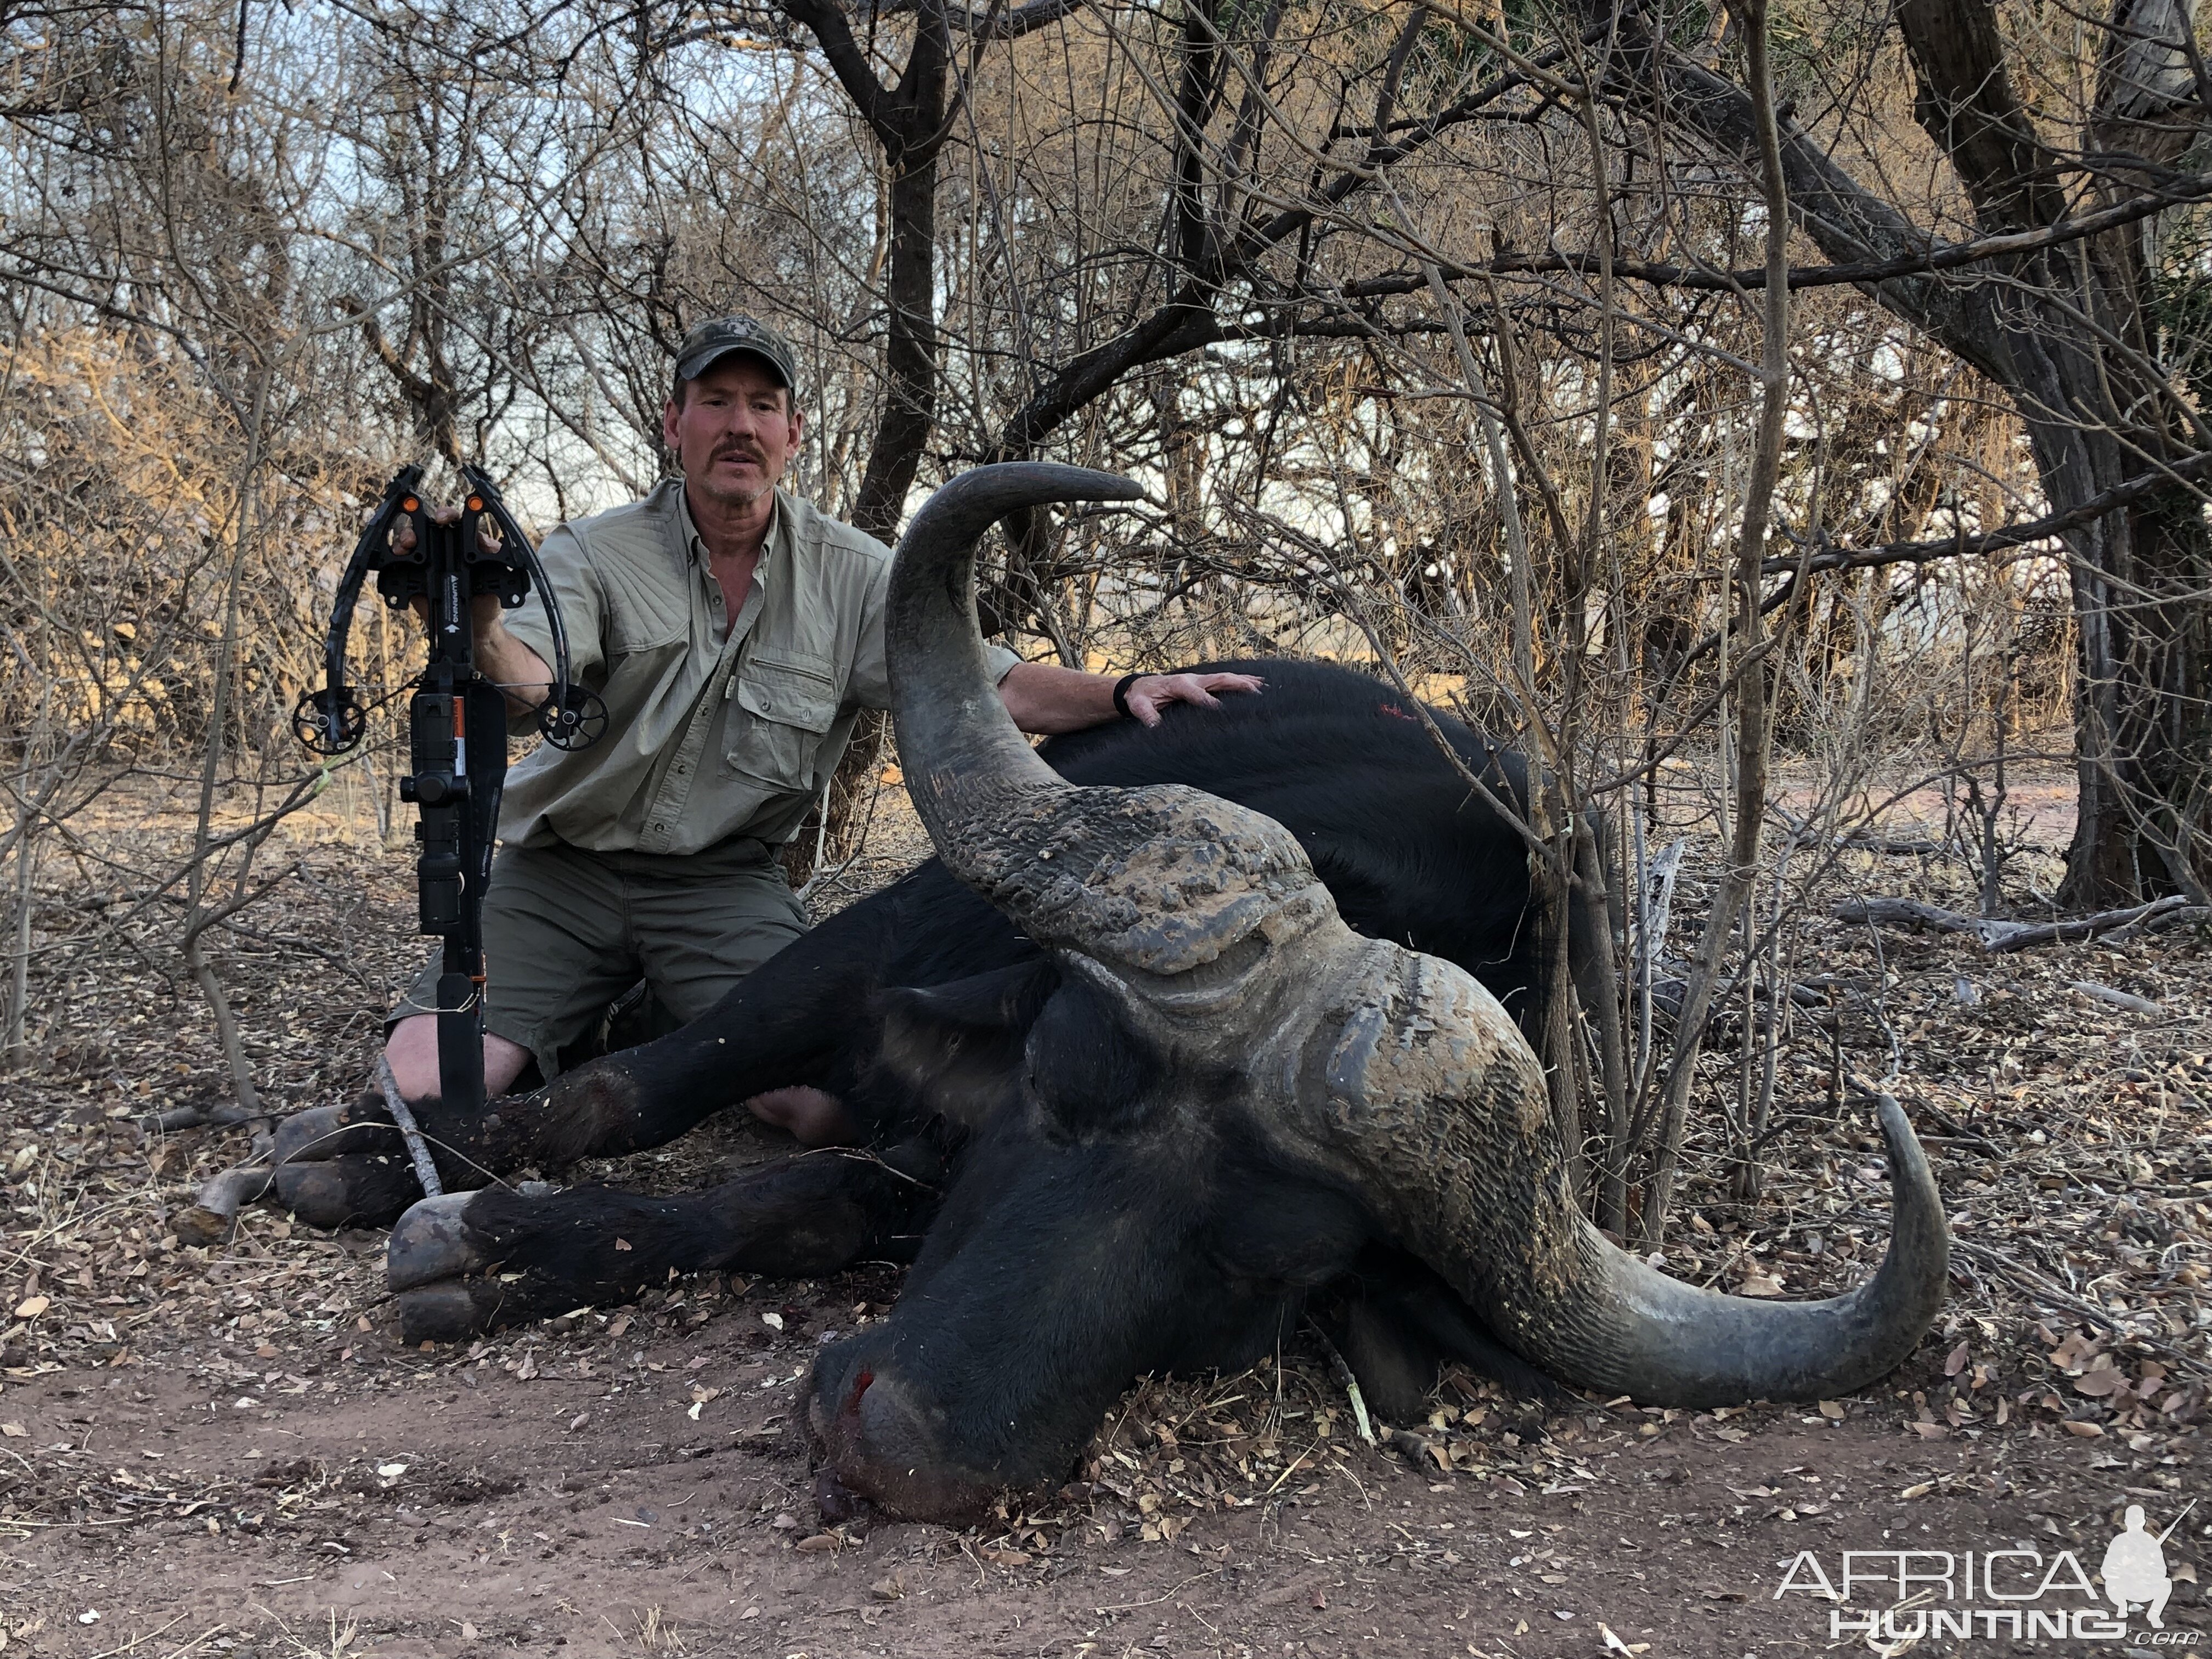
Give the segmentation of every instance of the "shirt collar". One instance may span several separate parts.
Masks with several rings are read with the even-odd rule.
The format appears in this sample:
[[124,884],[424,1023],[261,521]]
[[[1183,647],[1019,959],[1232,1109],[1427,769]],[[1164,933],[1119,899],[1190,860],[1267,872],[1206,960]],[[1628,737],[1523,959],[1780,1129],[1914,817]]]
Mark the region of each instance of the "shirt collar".
[[[765,535],[755,581],[760,583],[762,574],[781,562],[789,540],[792,513],[781,486],[775,488],[771,520]],[[695,563],[703,574],[708,571],[708,556],[689,508],[687,493],[681,479],[675,481],[678,526],[688,560]]]

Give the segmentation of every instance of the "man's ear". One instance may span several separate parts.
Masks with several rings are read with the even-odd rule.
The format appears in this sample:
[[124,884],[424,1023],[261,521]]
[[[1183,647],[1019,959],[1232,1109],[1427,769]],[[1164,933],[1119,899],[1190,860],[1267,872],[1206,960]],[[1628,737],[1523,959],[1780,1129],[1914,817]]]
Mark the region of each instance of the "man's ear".
[[680,455],[680,445],[678,429],[679,409],[672,398],[665,402],[664,407],[662,435],[666,447]]

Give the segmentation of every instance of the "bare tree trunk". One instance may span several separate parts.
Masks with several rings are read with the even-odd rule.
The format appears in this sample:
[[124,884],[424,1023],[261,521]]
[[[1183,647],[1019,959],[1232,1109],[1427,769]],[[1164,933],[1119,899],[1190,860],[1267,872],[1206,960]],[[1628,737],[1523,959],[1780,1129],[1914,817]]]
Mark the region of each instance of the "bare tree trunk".
[[[936,420],[942,353],[936,283],[939,160],[950,131],[951,33],[943,0],[923,0],[907,64],[895,88],[881,83],[854,36],[843,10],[825,0],[781,0],[785,13],[815,33],[842,87],[881,147],[889,173],[889,250],[886,283],[885,398],[850,516],[854,526],[887,543],[896,540]],[[817,804],[813,844],[795,843],[784,860],[788,878],[802,887],[823,865],[841,862],[854,854],[865,826],[856,821],[856,804],[873,798],[876,775],[890,748],[888,719],[869,711],[856,722],[848,748]]]
[[885,403],[854,507],[853,522],[885,542],[896,539],[936,417],[942,351],[936,311],[938,161],[945,134],[950,43],[940,3],[922,6],[913,48],[898,88],[899,114],[876,127],[890,170],[890,248],[886,287]]
[[29,971],[35,898],[34,883],[39,839],[36,834],[36,809],[27,791],[15,840],[15,896],[9,992],[3,1030],[0,1030],[0,1058],[11,1070],[27,1065],[29,1056],[27,1026]]
[[[219,659],[211,675],[211,696],[186,893],[187,910],[183,944],[187,965],[212,1012],[240,1113],[256,1115],[263,1109],[250,1062],[245,1054],[234,1010],[204,949],[204,933],[213,920],[207,902],[211,863],[218,851],[213,831],[213,814],[230,717],[244,570],[255,534],[259,471],[263,464],[265,412],[272,371],[264,367],[258,378],[238,497],[234,544],[228,578]],[[247,861],[236,879],[242,891],[255,841],[242,842],[239,856]]]
[[[1763,662],[1737,678],[1738,726],[1734,818],[1729,862],[1716,889],[1676,1025],[1674,1050],[1663,1086],[1660,1138],[1639,1219],[1643,1247],[1656,1249],[1663,1236],[1706,1018],[1735,926],[1757,877],[1771,745],[1769,673]],[[1759,650],[1763,641],[1762,569],[1789,410],[1790,289],[1786,280],[1790,205],[1769,72],[1766,0],[1749,0],[1743,15],[1749,83],[1766,216],[1761,411],[1735,558],[1731,636],[1740,662]]]

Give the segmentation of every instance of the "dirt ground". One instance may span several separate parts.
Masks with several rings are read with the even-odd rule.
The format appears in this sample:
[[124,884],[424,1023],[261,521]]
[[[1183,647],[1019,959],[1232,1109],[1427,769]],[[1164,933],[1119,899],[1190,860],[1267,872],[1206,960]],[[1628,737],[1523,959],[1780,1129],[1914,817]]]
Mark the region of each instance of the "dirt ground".
[[[1862,1279],[1887,1237],[1887,1200],[1869,1121],[1833,1089],[1838,1064],[1893,1082],[1936,1160],[1957,1235],[1951,1307],[1919,1352],[1880,1389],[1842,1401],[1693,1414],[1590,1401],[1547,1411],[1449,1377],[1426,1422],[1379,1429],[1372,1446],[1310,1336],[1246,1375],[1149,1380],[1118,1405],[1066,1487],[1013,1501],[983,1528],[823,1528],[791,1419],[810,1352],[896,1297],[896,1272],[871,1267],[810,1284],[679,1279],[634,1308],[588,1309],[460,1349],[402,1350],[381,1296],[381,1236],[313,1234],[255,1210],[222,1249],[183,1246],[163,1218],[247,1144],[244,1128],[150,1128],[148,1115],[220,1100],[224,1085],[203,1010],[101,902],[73,906],[82,947],[40,957],[56,1015],[35,1072],[0,1080],[0,1654],[77,1656],[607,1654],[859,1655],[1643,1655],[1704,1659],[1814,1651],[2029,1653],[2055,1645],[2007,1607],[2084,1611],[2125,1505],[2142,1504],[2173,1580],[2163,1626],[2054,1644],[2146,1654],[2212,1641],[2196,1576],[2212,1534],[2201,1462],[2212,1327],[2212,1060],[2203,936],[2184,928],[1992,957],[1970,940],[1812,921],[1801,950],[1834,992],[1827,1019],[1787,1048],[1762,1200],[1732,1200],[1726,1146],[1701,1139],[1666,1254],[1670,1273],[1747,1294],[1819,1294]],[[418,955],[402,860],[327,839],[294,848],[301,866],[222,961],[273,1106],[328,1099],[357,1079],[388,987]],[[674,1188],[769,1151],[765,1133],[722,1121],[669,1150],[565,1176]],[[1954,863],[1851,853],[1833,887],[1972,905]],[[1990,1613],[1967,1638],[1914,1620],[1932,1610]],[[2156,1003],[2144,1012],[2069,988],[2087,982]],[[1725,1028],[1708,1086],[1733,1086]],[[1869,1638],[1858,1621],[1903,1601]]]

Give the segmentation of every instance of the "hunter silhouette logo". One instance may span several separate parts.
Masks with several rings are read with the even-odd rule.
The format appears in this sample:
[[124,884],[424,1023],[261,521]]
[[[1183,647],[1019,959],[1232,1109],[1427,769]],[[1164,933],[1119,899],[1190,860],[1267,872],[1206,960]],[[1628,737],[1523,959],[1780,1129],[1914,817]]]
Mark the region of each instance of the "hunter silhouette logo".
[[2124,1620],[2132,1604],[2144,1606],[2148,1624],[2154,1628],[2163,1628],[2162,1613],[2172,1588],[2163,1556],[2164,1543],[2194,1505],[2194,1501],[2164,1531],[2154,1537],[2145,1532],[2145,1513],[2141,1504],[2129,1505],[2124,1515],[2124,1529],[2113,1539],[2104,1555],[2101,1570],[2106,1592],[2118,1613]]

